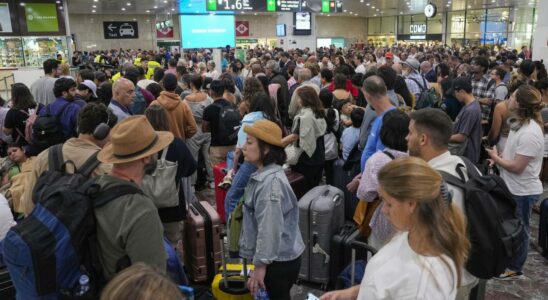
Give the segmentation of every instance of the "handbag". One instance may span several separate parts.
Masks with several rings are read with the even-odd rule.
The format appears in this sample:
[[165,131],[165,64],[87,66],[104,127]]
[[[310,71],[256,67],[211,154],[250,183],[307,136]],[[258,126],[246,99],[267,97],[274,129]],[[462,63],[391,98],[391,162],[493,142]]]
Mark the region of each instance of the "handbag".
[[[299,139],[293,143],[284,148],[287,158],[286,163],[289,165],[296,165],[298,162],[300,157],[303,152],[303,149],[298,146]],[[297,133],[300,129],[300,118],[296,117],[295,120],[293,128],[293,133]]]
[[324,137],[325,153],[325,160],[333,160],[338,158],[338,145],[336,137],[334,133],[330,132],[331,133],[327,133]]
[[354,214],[353,219],[356,223],[359,230],[362,235],[367,238],[370,236],[372,228],[369,225],[374,213],[378,207],[382,203],[379,197],[372,202],[369,202],[361,200],[359,201]]
[[162,152],[161,158],[158,160],[156,169],[153,174],[144,176],[142,184],[142,189],[145,195],[151,198],[157,208],[174,207],[179,206],[179,184],[175,182],[176,172],[177,174],[178,162],[166,161],[167,149],[166,147]]

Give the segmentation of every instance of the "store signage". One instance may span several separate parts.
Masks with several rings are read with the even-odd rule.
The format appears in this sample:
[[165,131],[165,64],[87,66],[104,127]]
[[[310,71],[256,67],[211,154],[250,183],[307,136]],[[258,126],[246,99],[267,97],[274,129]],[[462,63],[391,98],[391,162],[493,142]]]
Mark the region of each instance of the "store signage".
[[25,8],[25,12],[27,28],[27,32],[58,32],[59,28],[56,5],[47,3],[26,3]]
[[12,27],[10,14],[9,7],[8,3],[0,3],[0,32],[3,33],[12,33],[13,31]]
[[138,30],[138,22],[120,22],[110,21],[108,22],[103,22],[104,38],[107,39],[139,39]]
[[235,23],[236,37],[248,37],[250,33],[249,26],[249,21],[236,21]]
[[424,34],[427,32],[427,28],[426,24],[414,24],[410,25],[410,33],[413,34]]
[[238,44],[254,44],[258,43],[258,39],[237,39],[236,42]]

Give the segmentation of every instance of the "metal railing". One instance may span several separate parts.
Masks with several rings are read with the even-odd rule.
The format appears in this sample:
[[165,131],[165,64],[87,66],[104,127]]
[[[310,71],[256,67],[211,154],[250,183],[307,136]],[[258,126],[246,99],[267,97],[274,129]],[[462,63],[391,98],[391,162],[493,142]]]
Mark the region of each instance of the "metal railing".
[[0,79],[0,96],[6,100],[7,102],[11,96],[11,87],[14,82],[15,84],[14,76],[13,72],[10,76],[6,76]]

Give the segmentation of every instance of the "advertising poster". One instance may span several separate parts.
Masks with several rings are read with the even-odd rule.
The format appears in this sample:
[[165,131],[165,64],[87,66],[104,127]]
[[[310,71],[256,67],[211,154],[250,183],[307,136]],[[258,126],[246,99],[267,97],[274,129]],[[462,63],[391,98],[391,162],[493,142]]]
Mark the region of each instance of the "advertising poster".
[[27,3],[25,6],[25,14],[28,32],[59,32],[59,27],[57,15],[56,5],[47,3]]
[[9,7],[8,3],[0,3],[0,32],[7,33],[12,33],[13,31],[12,27],[10,14]]

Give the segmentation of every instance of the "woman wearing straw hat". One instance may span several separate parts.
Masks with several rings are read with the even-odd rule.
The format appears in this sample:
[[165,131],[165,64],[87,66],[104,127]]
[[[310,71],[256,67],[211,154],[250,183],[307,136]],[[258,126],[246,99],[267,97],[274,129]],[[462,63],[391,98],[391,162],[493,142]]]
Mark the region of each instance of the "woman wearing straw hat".
[[[121,267],[127,267],[138,262],[143,262],[149,265],[157,267],[164,272],[166,267],[166,254],[163,243],[163,229],[157,209],[151,199],[140,193],[134,193],[121,196],[95,209],[95,214],[97,222],[97,238],[105,276],[107,280],[113,277]],[[111,143],[105,146],[98,154],[97,159],[103,163],[114,164],[109,174],[97,177],[96,182],[100,187],[98,193],[114,187],[119,188],[131,186],[140,188],[144,175],[153,173],[156,169],[157,153],[170,145],[174,138],[172,133],[164,131],[155,131],[144,115],[128,117],[114,127],[110,133]]]
[[271,299],[290,299],[290,289],[297,279],[301,262],[301,255],[305,248],[299,228],[299,212],[296,197],[281,166],[287,160],[282,143],[282,131],[276,123],[266,120],[260,120],[251,125],[244,126],[244,131],[248,134],[243,149],[244,159],[257,167],[257,171],[252,174],[243,198],[243,217],[242,232],[239,240],[240,256],[244,258],[252,259],[255,269],[251,274],[247,286],[254,296],[259,290],[265,289]]

